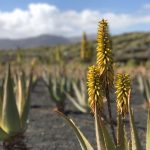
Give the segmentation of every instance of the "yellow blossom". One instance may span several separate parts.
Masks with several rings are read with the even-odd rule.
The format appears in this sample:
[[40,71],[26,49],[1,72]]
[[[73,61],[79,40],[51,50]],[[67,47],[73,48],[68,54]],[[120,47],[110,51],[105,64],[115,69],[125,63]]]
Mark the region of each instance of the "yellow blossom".
[[103,79],[103,84],[104,89],[107,83],[109,85],[109,87],[113,87],[114,75],[113,65],[112,48],[110,37],[108,31],[108,24],[106,20],[102,19],[103,20],[99,22],[99,24],[97,36],[97,64],[99,67],[100,72],[101,76]]
[[116,78],[116,82],[115,86],[116,88],[117,104],[117,108],[118,112],[124,116],[124,115],[128,113],[128,101],[129,93],[131,89],[131,82],[128,74],[117,74]]
[[92,66],[90,67],[89,68],[87,77],[88,83],[87,81],[88,89],[89,101],[89,105],[93,113],[94,111],[95,113],[95,105],[97,102],[97,106],[100,111],[103,107],[103,95],[102,86],[99,73],[99,68],[96,66]]

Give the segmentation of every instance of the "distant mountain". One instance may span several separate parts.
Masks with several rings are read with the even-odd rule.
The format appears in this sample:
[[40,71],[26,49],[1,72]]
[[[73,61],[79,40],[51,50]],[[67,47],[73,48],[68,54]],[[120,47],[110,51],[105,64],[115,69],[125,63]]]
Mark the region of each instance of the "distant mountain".
[[[113,48],[114,53],[117,60],[124,61],[130,58],[138,59],[140,58],[144,60],[146,59],[150,59],[150,32],[133,32],[131,33],[127,33],[119,35],[112,36]],[[9,49],[26,48],[33,48],[44,47],[61,44],[66,45],[66,43],[69,48],[65,48],[68,49],[72,49],[72,46],[77,47],[75,48],[80,49],[80,43],[82,36],[70,37],[68,38],[59,36],[51,35],[42,35],[40,36],[23,39],[0,39],[0,49],[5,50]],[[96,34],[87,34],[87,40],[90,41],[91,41],[92,47],[96,47]],[[75,52],[77,51],[76,49]]]
[[[69,39],[71,43],[76,43],[81,42],[81,40],[82,36],[75,36],[77,37],[72,37]],[[96,34],[87,34],[87,40],[90,41],[96,40]]]
[[9,49],[24,48],[33,48],[45,46],[49,46],[59,44],[65,44],[70,43],[69,39],[65,38],[65,37],[50,35],[42,35],[40,36],[34,37],[23,39],[0,39],[0,49]]
[[[63,55],[64,56],[70,59],[72,59],[76,57],[79,57],[80,53],[81,42],[82,34],[81,36],[65,38],[65,37],[49,35],[43,35],[31,38],[14,40],[8,39],[0,39],[0,49],[6,49],[27,48],[32,48],[31,52],[30,54],[34,52],[34,55],[40,55],[40,57],[46,57],[47,53],[43,54],[43,50],[40,54],[40,49],[36,54],[38,47],[45,47],[49,46],[48,51],[54,51],[58,49],[57,47],[50,47],[51,45],[55,45],[62,44],[63,46],[61,48]],[[150,32],[133,32],[129,33],[126,33],[118,35],[112,36],[112,45],[114,57],[116,61],[125,62],[129,60],[136,60],[136,62],[145,61],[150,60]],[[96,34],[87,34],[87,39],[89,42],[89,47],[96,53],[95,49],[96,49],[97,44],[96,39]],[[6,51],[6,57],[7,57],[8,51]],[[3,58],[5,60],[8,58]]]

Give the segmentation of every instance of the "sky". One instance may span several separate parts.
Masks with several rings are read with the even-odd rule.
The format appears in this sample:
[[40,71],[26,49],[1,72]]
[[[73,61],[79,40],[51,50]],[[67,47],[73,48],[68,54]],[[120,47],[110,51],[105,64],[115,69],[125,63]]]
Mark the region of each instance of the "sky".
[[77,36],[83,35],[82,32],[86,32],[88,34],[96,34],[97,32],[98,22],[103,18],[107,20],[109,24],[111,34],[120,34],[130,32],[150,31],[150,0],[41,0],[43,1],[37,0],[0,0],[0,38],[24,38],[36,36],[43,34],[49,34],[68,37]]

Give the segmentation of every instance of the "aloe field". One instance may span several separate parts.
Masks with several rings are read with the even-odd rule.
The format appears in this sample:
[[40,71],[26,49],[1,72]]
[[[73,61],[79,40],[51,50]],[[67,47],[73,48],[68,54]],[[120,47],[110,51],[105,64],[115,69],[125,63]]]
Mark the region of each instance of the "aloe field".
[[[55,104],[51,102],[48,91],[42,80],[39,80],[35,88],[32,92],[31,101],[32,99],[31,105],[28,128],[24,134],[24,136],[23,143],[18,143],[15,149],[38,150],[47,149],[53,149],[51,150],[58,149],[66,150],[75,149],[80,149],[80,144],[79,146],[78,141],[74,135],[71,128],[69,128],[62,118],[59,117],[53,110],[55,106]],[[96,150],[95,131],[94,124],[94,120],[93,116],[89,113],[83,113],[81,112],[72,105],[70,101],[66,102],[66,114],[73,119],[78,126],[85,134],[93,145],[95,145]],[[135,91],[133,91],[132,103],[134,107],[135,117],[135,122],[138,129],[139,136],[142,141],[142,145],[145,145],[146,120],[146,118],[147,111],[143,106],[143,100],[144,100],[137,88]],[[129,129],[129,122],[124,122],[127,124]],[[2,148],[2,142],[1,144],[1,150]],[[111,104],[114,105],[114,102]],[[136,88],[136,86],[133,87]]]
[[113,43],[109,31],[109,21],[103,19],[98,22],[97,39],[94,43],[89,43],[85,32],[83,32],[81,42],[76,45],[71,46],[67,45],[55,46],[49,48],[32,50],[28,55],[25,50],[21,49],[4,51],[1,51],[0,57],[5,58],[0,65],[0,128],[0,149],[9,150],[77,150],[75,149],[89,150],[150,150],[150,81],[148,60],[136,62],[130,59],[129,61],[123,61],[117,58],[113,50]]

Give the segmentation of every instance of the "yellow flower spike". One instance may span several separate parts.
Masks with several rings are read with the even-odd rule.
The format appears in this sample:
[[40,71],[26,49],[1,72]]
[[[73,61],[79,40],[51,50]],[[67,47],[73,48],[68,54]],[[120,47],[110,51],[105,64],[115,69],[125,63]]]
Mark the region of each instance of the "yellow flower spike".
[[88,83],[87,81],[88,89],[88,93],[89,97],[88,102],[89,100],[89,105],[93,113],[95,112],[95,103],[96,103],[99,105],[97,106],[100,111],[103,107],[103,95],[102,86],[99,73],[99,68],[96,66],[90,66],[88,72],[87,77]]
[[103,80],[105,80],[103,87],[105,88],[106,87],[106,83],[110,86],[108,87],[113,87],[114,75],[113,64],[112,49],[110,37],[108,31],[108,24],[106,20],[102,19],[103,20],[99,22],[98,32],[97,37],[97,65],[98,65],[100,70],[100,74],[104,77]]
[[117,109],[118,113],[120,113],[124,117],[126,113],[127,115],[128,111],[128,99],[129,93],[131,89],[131,83],[130,78],[128,74],[117,74],[116,78],[116,82],[115,86],[116,88],[117,104]]

